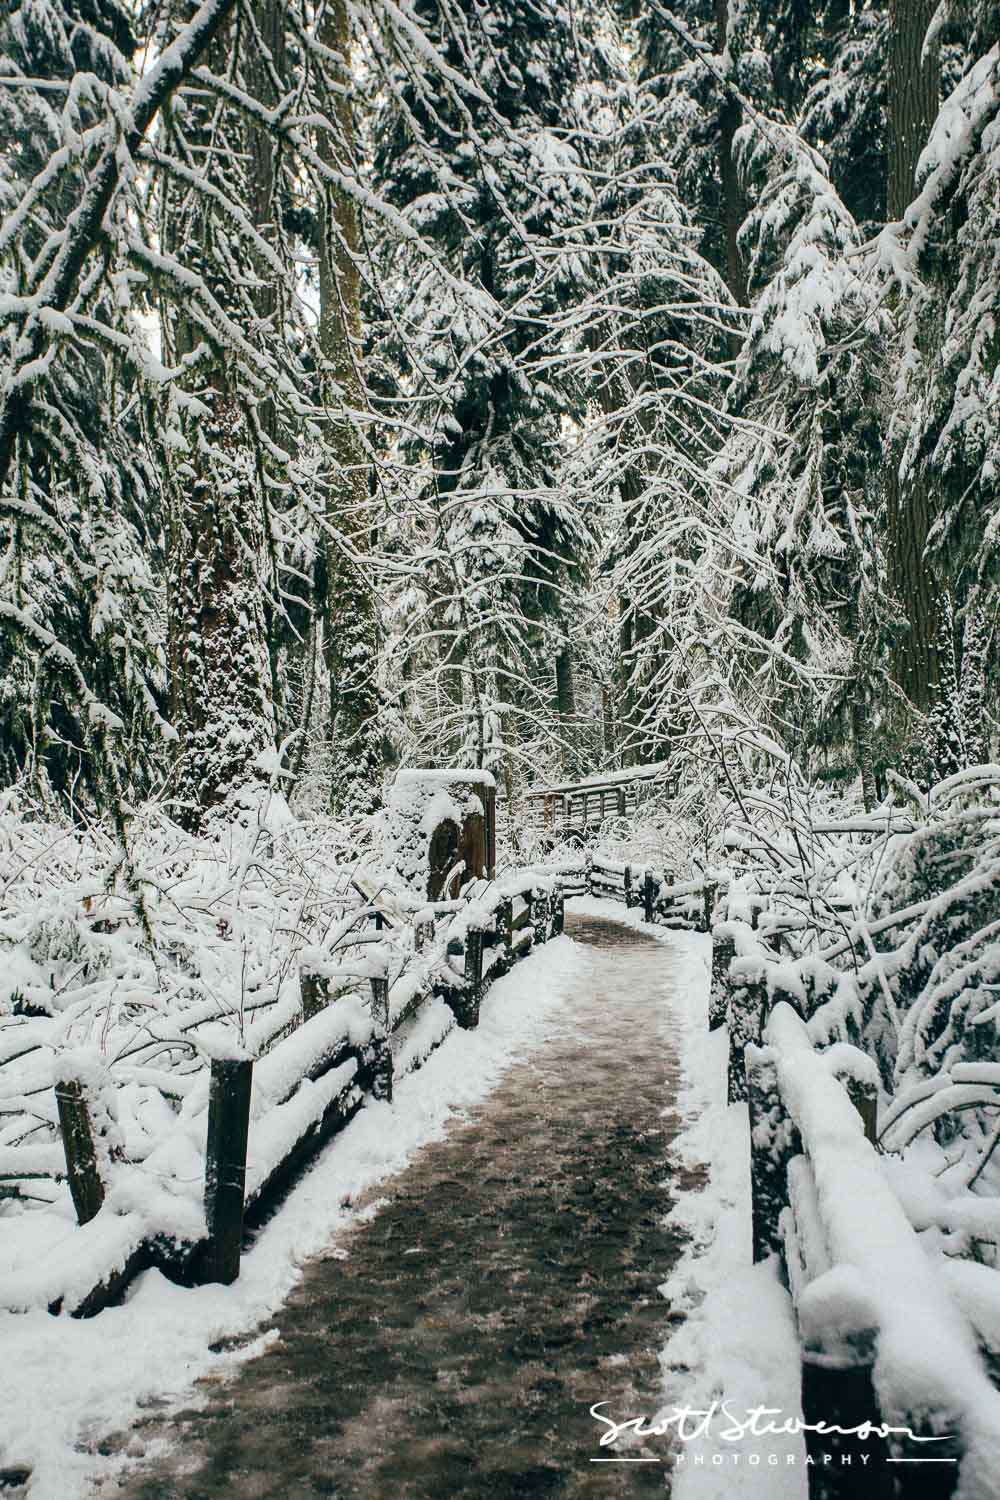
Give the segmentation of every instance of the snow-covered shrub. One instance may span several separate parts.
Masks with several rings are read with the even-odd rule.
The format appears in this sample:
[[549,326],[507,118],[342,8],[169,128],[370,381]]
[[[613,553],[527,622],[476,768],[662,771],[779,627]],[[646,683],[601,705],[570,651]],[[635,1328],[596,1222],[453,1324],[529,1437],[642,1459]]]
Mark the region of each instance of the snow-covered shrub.
[[721,917],[765,965],[768,988],[801,998],[815,1042],[858,1041],[879,1065],[885,1099],[888,1143],[900,1149],[929,1129],[939,1143],[955,1143],[960,1156],[978,1161],[1000,1105],[997,1022],[1000,1018],[1000,766],[977,766],[943,781],[926,795],[896,777],[887,802],[870,814],[828,790],[809,785],[786,766],[766,786],[738,784],[730,770],[730,820],[726,835],[731,876]]
[[885,921],[890,913],[903,913],[907,919],[895,930],[900,946],[887,968],[886,983],[899,1014],[900,1026],[894,1072],[894,1087],[901,1092],[935,1076],[944,1079],[955,1065],[992,1060],[997,1054],[1000,983],[1000,767],[980,767],[948,779],[928,796],[924,819],[911,835],[898,841],[879,879],[873,902],[873,914]]
[[[328,819],[293,820],[281,796],[266,794],[234,820],[220,821],[201,836],[188,835],[155,803],[138,810],[129,825],[127,853],[106,826],[57,822],[9,792],[0,805],[0,1150],[59,1143],[53,1084],[81,1054],[97,1058],[121,1119],[119,1147],[132,1161],[145,1158],[214,1054],[245,1048],[258,1053],[300,1013],[299,965],[319,953],[332,963],[354,960],[352,927],[373,898],[390,905],[408,899],[384,873],[371,829],[365,855],[356,856],[358,826]],[[358,984],[366,989],[364,962],[357,962]],[[45,1198],[52,1184],[41,1184],[30,1196]]]

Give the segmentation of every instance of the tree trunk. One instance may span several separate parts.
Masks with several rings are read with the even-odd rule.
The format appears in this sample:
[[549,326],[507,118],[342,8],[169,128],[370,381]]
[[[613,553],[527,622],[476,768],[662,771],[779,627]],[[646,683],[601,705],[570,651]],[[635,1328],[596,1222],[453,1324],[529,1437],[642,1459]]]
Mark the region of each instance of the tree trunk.
[[[265,601],[265,624],[268,639],[275,717],[279,738],[293,728],[308,730],[308,719],[303,723],[304,684],[309,670],[308,646],[289,624],[279,605],[281,578],[270,515],[265,513],[264,541],[267,553],[269,596]],[[257,34],[247,34],[245,66],[248,85],[254,97],[272,110],[289,88],[289,75],[285,33],[285,7],[281,0],[255,0],[250,14]],[[246,128],[248,169],[248,204],[252,221],[264,239],[277,248],[280,244],[281,220],[278,170],[281,147],[270,130],[249,124]],[[256,265],[258,284],[254,296],[258,317],[277,331],[286,328],[283,290],[268,263],[261,257]],[[268,400],[258,407],[259,426],[279,448],[288,449],[288,439],[279,429],[277,406]],[[306,748],[304,734],[300,742],[303,754]]]
[[[274,748],[273,688],[261,580],[266,577],[263,498],[247,414],[229,380],[223,355],[218,352],[210,370],[201,365],[198,378],[210,414],[190,424],[183,474],[175,479],[168,534],[168,660],[172,716],[179,738],[177,794],[183,802],[179,819],[192,829],[200,828],[206,813],[226,802],[232,792],[263,777],[257,759]],[[163,228],[165,245],[190,247],[188,260],[208,276],[215,261],[212,239],[220,230],[203,201],[192,202],[180,189],[166,189]],[[200,329],[183,317],[172,317],[164,316],[164,340],[173,361],[191,352],[203,338]],[[221,73],[227,69],[232,41],[232,26],[214,39],[208,55],[209,66]],[[190,110],[185,128],[186,139],[212,143],[212,120],[206,109],[203,130],[192,119]],[[213,280],[212,291],[224,303],[227,289]]]
[[[338,389],[330,394],[340,409],[331,423],[327,444],[333,468],[326,504],[327,531],[325,561],[324,656],[330,684],[330,734],[332,753],[331,806],[338,811],[367,814],[378,806],[381,794],[382,760],[377,682],[378,618],[376,597],[365,574],[363,558],[372,550],[370,466],[356,422],[347,414],[362,409],[364,394],[357,364],[361,340],[360,279],[355,259],[359,248],[357,209],[350,195],[327,182],[322,207],[320,255],[320,342],[327,374]],[[344,87],[331,106],[337,135],[326,129],[319,134],[319,155],[340,174],[355,170],[355,131],[351,101],[351,32],[346,0],[331,0],[324,12],[320,40],[340,59],[339,78]]]
[[579,768],[577,711],[574,668],[571,645],[567,642],[556,655],[555,666],[557,710],[561,727],[563,771],[569,775],[575,775]]
[[900,482],[896,461],[890,464],[886,485],[887,571],[893,595],[902,610],[908,628],[893,650],[893,677],[915,707],[925,712],[935,699],[940,679],[938,642],[940,625],[940,588],[925,553],[933,519],[932,499],[926,476],[918,472],[904,490]]
[[863,802],[866,812],[871,812],[877,804],[878,799],[874,771],[873,754],[868,709],[857,695],[851,705],[852,728],[861,782]]
[[[240,786],[261,779],[257,757],[274,747],[271,675],[260,583],[263,555],[260,497],[254,479],[244,416],[234,398],[218,388],[212,402],[212,416],[199,433],[198,476],[172,518],[169,579],[172,649],[174,722],[180,736],[179,794],[186,805],[180,820],[193,829],[199,827],[206,812],[222,804]],[[242,482],[220,484],[210,449],[219,448],[243,474]]]
[[[907,632],[893,653],[893,676],[914,705],[925,712],[936,698],[940,676],[938,641],[940,626],[939,587],[925,553],[935,516],[934,498],[925,475],[918,470],[903,489],[898,475],[898,453],[888,466],[886,488],[887,561],[890,586],[907,622]],[[923,44],[937,0],[891,0],[891,26],[887,141],[888,219],[899,220],[913,197],[916,164],[938,111],[939,69],[936,47],[923,56]]]
[[601,688],[603,741],[599,738],[598,744],[601,749],[600,764],[609,768],[616,767],[618,763],[618,741],[616,715],[617,696],[609,683],[602,683]]
[[[741,123],[741,108],[737,100],[727,92],[723,99],[719,117],[719,166],[722,191],[722,207],[725,262],[724,274],[729,290],[739,305],[746,306],[748,301],[746,274],[738,239],[738,234],[746,213],[746,206],[740,184],[734,154],[734,140]],[[716,46],[720,57],[725,51],[728,39],[728,0],[715,0]]]
[[[475,718],[474,709],[467,702],[470,696],[466,684],[466,677],[469,670],[466,635],[463,628],[456,629],[454,623],[450,625],[443,617],[446,611],[440,611],[442,638],[447,644],[442,648],[438,679],[442,696],[447,707],[447,722],[446,741],[438,749],[450,765],[461,761],[466,748],[465,742],[469,718]],[[454,632],[450,637],[443,632],[450,630]]]
[[637,709],[634,681],[634,625],[635,611],[629,598],[623,596],[619,600],[618,664],[619,690],[617,719],[620,731],[619,742],[622,764],[628,766],[636,764],[638,759],[635,749]]
[[989,728],[987,676],[992,632],[991,619],[983,603],[978,600],[969,606],[963,636],[960,690],[960,703],[965,742],[969,764],[983,764],[989,760]]
[[890,44],[887,136],[888,214],[891,221],[901,219],[914,194],[914,179],[917,162],[938,112],[939,82],[939,62],[936,44],[923,55],[923,43],[937,6],[937,0],[890,0],[891,39]]
[[[270,56],[270,66],[254,46],[249,63],[249,79],[254,95],[261,103],[273,108],[278,102],[277,82],[287,78],[287,63],[282,5],[276,0],[255,0],[253,13],[260,39]],[[248,131],[249,181],[249,200],[254,226],[273,244],[278,217],[276,201],[277,178],[275,141],[269,129],[250,127]],[[272,271],[262,263],[259,267],[260,284],[255,297],[261,320],[274,318],[279,309],[279,289],[275,284]],[[274,432],[274,409],[265,412],[270,432]]]

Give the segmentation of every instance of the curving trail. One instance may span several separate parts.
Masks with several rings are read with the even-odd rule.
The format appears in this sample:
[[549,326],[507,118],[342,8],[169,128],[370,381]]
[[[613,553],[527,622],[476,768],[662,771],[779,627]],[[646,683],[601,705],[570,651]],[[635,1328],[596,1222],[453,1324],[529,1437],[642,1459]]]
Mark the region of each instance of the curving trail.
[[[280,1337],[224,1384],[201,1386],[199,1405],[173,1416],[150,1415],[135,1431],[148,1442],[170,1438],[167,1452],[150,1468],[101,1487],[101,1494],[140,1500],[296,1500],[328,1495],[347,1500],[525,1500],[529,1497],[665,1496],[670,1490],[666,1463],[592,1464],[603,1428],[588,1414],[591,1403],[605,1400],[616,1415],[654,1413],[662,1399],[658,1357],[669,1331],[670,1309],[657,1290],[681,1249],[679,1234],[664,1223],[676,1189],[697,1186],[695,1178],[671,1175],[668,1156],[679,1122],[671,1107],[680,1080],[670,1004],[671,948],[607,920],[567,916],[566,933],[591,948],[586,988],[546,1041],[510,1070],[488,1099],[380,1191],[378,1212],[305,1270],[295,1292],[274,1320]],[[663,1441],[627,1453],[666,1456]]]

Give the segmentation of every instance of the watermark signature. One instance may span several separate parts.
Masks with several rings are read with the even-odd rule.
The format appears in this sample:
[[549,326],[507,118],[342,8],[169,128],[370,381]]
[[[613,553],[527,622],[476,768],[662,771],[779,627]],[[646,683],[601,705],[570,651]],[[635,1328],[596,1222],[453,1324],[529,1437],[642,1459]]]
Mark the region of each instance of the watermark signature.
[[[849,1466],[855,1461],[865,1467],[873,1456],[858,1446],[878,1441],[897,1448],[903,1444],[925,1445],[952,1441],[952,1434],[933,1435],[917,1434],[907,1427],[867,1420],[851,1426],[826,1421],[807,1422],[803,1417],[764,1405],[747,1408],[741,1413],[733,1410],[727,1400],[713,1401],[708,1407],[674,1406],[658,1414],[652,1421],[645,1416],[614,1418],[605,1411],[611,1404],[605,1400],[591,1405],[589,1414],[605,1429],[600,1435],[599,1446],[606,1449],[625,1439],[668,1437],[682,1448],[674,1454],[673,1462],[718,1466],[729,1463],[778,1465],[782,1458],[776,1451],[743,1453],[743,1447],[756,1441],[770,1445],[774,1439],[804,1437],[853,1439],[851,1449],[819,1455],[809,1452],[804,1461],[810,1465],[819,1462]],[[956,1463],[958,1459],[925,1453],[909,1458],[894,1452],[881,1455],[886,1463]],[[731,1452],[718,1449],[709,1455],[700,1452],[689,1458],[684,1446],[708,1440],[731,1446]],[[595,1463],[659,1463],[661,1458],[619,1455],[590,1459]],[[785,1463],[797,1462],[798,1453],[787,1453]]]

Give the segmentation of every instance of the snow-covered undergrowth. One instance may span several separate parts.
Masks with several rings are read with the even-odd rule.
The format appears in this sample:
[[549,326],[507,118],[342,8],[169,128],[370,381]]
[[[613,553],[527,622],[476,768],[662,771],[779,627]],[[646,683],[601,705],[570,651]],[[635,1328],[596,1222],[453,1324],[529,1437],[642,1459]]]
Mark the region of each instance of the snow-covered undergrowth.
[[[257,1175],[273,1166],[302,1124],[299,1114],[351,1080],[328,1075],[279,1118],[279,1109],[311,1064],[295,1040],[270,1052],[302,1018],[301,969],[324,976],[339,1001],[300,1038],[314,1051],[364,1043],[373,1026],[369,976],[397,981],[394,1003],[429,981],[441,944],[417,955],[406,916],[417,902],[383,871],[374,839],[359,856],[357,831],[329,820],[297,821],[277,795],[250,803],[241,817],[195,839],[152,806],[130,823],[127,858],[109,829],[48,821],[6,798],[0,816],[0,1302],[27,1307],[85,1292],[153,1234],[195,1241],[204,1231],[202,1192],[209,1061],[219,1055],[267,1058],[255,1071],[252,1113]],[[88,1225],[65,1256],[41,1265],[72,1231],[76,1217],[65,1180],[55,1086],[69,1081],[87,1090],[114,1222]],[[357,943],[373,899],[392,922],[376,943]],[[421,1037],[406,1037],[406,1045],[420,1050]]]
[[10,809],[0,810],[0,945],[4,951],[3,1014],[50,1017],[58,1023],[49,1033],[51,1045],[99,1042],[105,1052],[112,1031],[139,1032],[158,1015],[201,1005],[243,1037],[256,1012],[279,1003],[296,977],[295,958],[304,946],[335,942],[343,916],[364,906],[364,895],[350,884],[364,866],[345,863],[336,825],[293,821],[279,798],[254,809],[244,822],[221,825],[216,835],[190,837],[153,806],[130,823],[128,861],[110,831],[102,825],[53,824]]
[[860,1044],[878,1065],[882,1095],[880,1127],[884,1147],[900,1153],[929,1134],[952,1160],[952,1179],[993,1194],[1000,1188],[992,1157],[1000,1099],[997,1022],[1000,1017],[1000,767],[983,766],[954,777],[924,796],[910,786],[872,816],[818,814],[805,799],[746,798],[729,834],[733,874],[716,934],[733,940],[740,974],[762,973],[771,992],[792,996],[811,1015],[810,1032],[817,1046],[841,1039]]
[[[676,806],[646,806],[631,822],[610,819],[591,842],[592,857],[716,885],[715,937],[735,941],[740,974],[762,973],[770,993],[784,992],[815,1013],[810,1029],[820,1046],[841,1036],[860,1043],[880,1067],[886,1148],[903,1150],[929,1130],[985,1189],[992,1176],[985,1152],[1000,1141],[988,1118],[1000,1109],[1000,1070],[990,1072],[998,1053],[1000,1010],[1000,766],[980,766],[956,775],[926,793],[895,776],[885,803],[866,814],[855,795],[805,782],[784,757],[766,781],[734,767],[716,782],[716,797],[681,796]],[[690,815],[696,804],[706,816],[696,833]],[[557,848],[549,857],[556,864],[565,853]]]
[[[0,1337],[6,1368],[18,1373],[5,1387],[0,1464],[31,1468],[30,1500],[74,1500],[92,1492],[93,1482],[144,1451],[136,1438],[122,1451],[104,1439],[125,1433],[138,1410],[163,1400],[193,1400],[192,1382],[205,1375],[223,1375],[259,1349],[270,1335],[261,1327],[287,1296],[305,1259],[329,1246],[339,1231],[378,1210],[373,1191],[387,1178],[402,1169],[420,1146],[441,1136],[454,1116],[485,1098],[512,1062],[539,1039],[584,972],[585,959],[569,939],[555,939],[491,987],[484,998],[477,1030],[452,1032],[421,1069],[398,1082],[392,1105],[371,1100],[324,1152],[243,1256],[240,1279],[230,1287],[176,1288],[152,1270],[135,1281],[124,1304],[86,1322],[43,1312],[0,1313]],[[219,1343],[253,1335],[239,1350],[220,1349]]]

